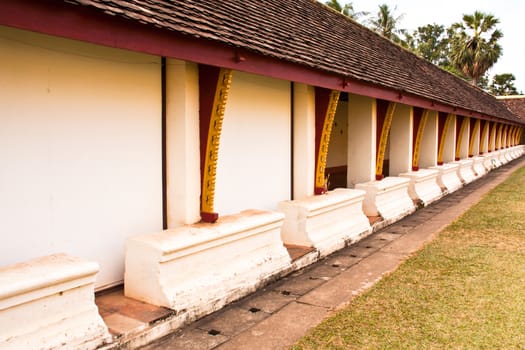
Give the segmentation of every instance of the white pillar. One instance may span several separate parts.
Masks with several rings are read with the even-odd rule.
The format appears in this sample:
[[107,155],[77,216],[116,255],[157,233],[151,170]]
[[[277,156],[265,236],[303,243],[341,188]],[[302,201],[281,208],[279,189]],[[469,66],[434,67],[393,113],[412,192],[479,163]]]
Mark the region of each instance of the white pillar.
[[426,124],[423,135],[421,143],[419,161],[419,168],[428,168],[434,166],[436,166],[437,162],[438,138],[438,113],[435,111],[429,111]]
[[362,96],[349,94],[348,101],[348,136],[347,187],[353,187],[358,183],[368,182],[375,179],[376,141],[376,104],[375,99]]
[[410,106],[402,104],[397,104],[394,113],[390,133],[390,163],[389,176],[397,176],[401,173],[405,173],[411,171],[412,159],[412,133],[413,127],[412,123],[413,117],[413,108]]
[[314,87],[298,83],[294,83],[293,92],[293,110],[294,112],[293,121],[293,193],[294,199],[300,199],[314,195],[315,167],[315,91]]
[[181,225],[195,223],[200,221],[200,157],[199,124],[199,92],[198,65],[177,60],[168,59],[166,70],[166,159],[167,185],[167,208],[168,228],[173,228]]

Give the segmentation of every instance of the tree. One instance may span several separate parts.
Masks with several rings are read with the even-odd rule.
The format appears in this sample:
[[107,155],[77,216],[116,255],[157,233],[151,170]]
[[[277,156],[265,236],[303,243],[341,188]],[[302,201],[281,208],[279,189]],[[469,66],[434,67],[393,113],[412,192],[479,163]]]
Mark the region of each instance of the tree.
[[362,16],[367,14],[368,13],[362,11],[358,12],[356,12],[353,6],[352,2],[343,5],[337,0],[330,0],[325,2],[325,5],[341,13],[346,16],[351,18],[355,20]]
[[453,66],[464,74],[475,85],[485,72],[495,64],[501,55],[502,51],[501,47],[497,41],[503,37],[502,32],[495,27],[500,21],[492,15],[476,11],[471,15],[463,15],[463,23],[456,23],[452,25],[453,36],[450,39],[450,48],[451,52],[450,59]]
[[515,78],[514,74],[508,73],[502,74],[495,74],[489,87],[489,92],[496,96],[500,96],[517,95],[518,91],[514,85]]
[[439,25],[434,23],[419,27],[410,35],[405,35],[406,41],[410,49],[418,55],[438,66],[445,67],[450,66],[449,55],[449,38],[443,25]]
[[397,43],[407,45],[401,38],[399,35],[407,32],[403,29],[399,29],[398,26],[404,15],[403,14],[395,17],[393,13],[397,8],[396,6],[392,12],[386,3],[379,6],[379,10],[376,17],[369,20],[370,25],[371,29],[375,31],[385,37]]

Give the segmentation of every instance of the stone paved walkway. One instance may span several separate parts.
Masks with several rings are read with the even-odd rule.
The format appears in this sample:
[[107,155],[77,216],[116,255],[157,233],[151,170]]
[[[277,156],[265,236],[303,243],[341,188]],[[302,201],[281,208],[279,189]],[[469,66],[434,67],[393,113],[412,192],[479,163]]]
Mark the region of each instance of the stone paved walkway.
[[412,215],[373,234],[357,244],[339,251],[308,267],[276,282],[257,292],[164,338],[142,348],[143,350],[162,349],[194,349],[198,350],[217,349],[286,349],[313,327],[336,310],[342,307],[376,282],[385,274],[395,270],[399,264],[411,254],[418,250],[441,230],[480,200],[482,196],[507,178],[512,172],[525,165],[525,156],[495,170],[435,203],[418,211]]

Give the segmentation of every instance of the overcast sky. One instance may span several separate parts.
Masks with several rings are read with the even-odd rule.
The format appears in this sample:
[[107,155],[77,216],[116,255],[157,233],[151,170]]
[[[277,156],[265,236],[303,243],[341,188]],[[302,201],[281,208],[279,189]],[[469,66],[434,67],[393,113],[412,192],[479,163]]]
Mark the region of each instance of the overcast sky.
[[352,2],[356,11],[367,11],[377,15],[379,5],[385,3],[392,9],[396,6],[398,7],[394,13],[397,16],[404,14],[400,24],[400,28],[413,30],[420,26],[433,23],[441,24],[447,26],[455,22],[462,21],[462,14],[472,14],[476,10],[492,14],[501,21],[498,27],[504,35],[500,42],[504,52],[496,64],[489,72],[491,78],[494,74],[513,73],[516,78],[515,85],[519,91],[525,92],[525,54],[523,29],[525,22],[525,0],[441,0],[437,1],[413,0],[356,0],[348,1],[344,0],[340,3]]

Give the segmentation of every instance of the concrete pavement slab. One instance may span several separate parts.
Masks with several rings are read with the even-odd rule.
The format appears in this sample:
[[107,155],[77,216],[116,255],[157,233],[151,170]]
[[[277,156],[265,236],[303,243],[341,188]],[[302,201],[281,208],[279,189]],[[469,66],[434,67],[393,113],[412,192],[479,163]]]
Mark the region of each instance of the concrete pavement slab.
[[264,312],[270,314],[275,313],[286,305],[296,300],[296,296],[291,294],[287,295],[282,293],[278,291],[272,290],[274,291],[266,291],[258,295],[246,298],[242,300],[238,303],[238,306],[247,310],[255,308],[259,309]]
[[384,252],[376,252],[360,262],[299,299],[298,301],[306,304],[319,306],[327,308],[336,308],[349,301],[354,297],[371,286],[385,274],[395,269],[405,257],[401,255]]
[[234,338],[218,347],[219,350],[242,349],[273,350],[282,349],[286,349],[290,346],[310,329],[322,321],[327,315],[329,311],[325,308],[296,302],[292,302],[275,314]]
[[228,337],[220,334],[212,335],[205,331],[193,328],[188,328],[161,339],[151,344],[141,348],[141,350],[172,349],[197,350],[211,350],[230,339]]
[[228,336],[233,336],[240,333],[271,315],[257,308],[252,308],[251,311],[236,306],[232,306],[222,311],[211,315],[198,322],[197,328],[211,333],[220,334]]

